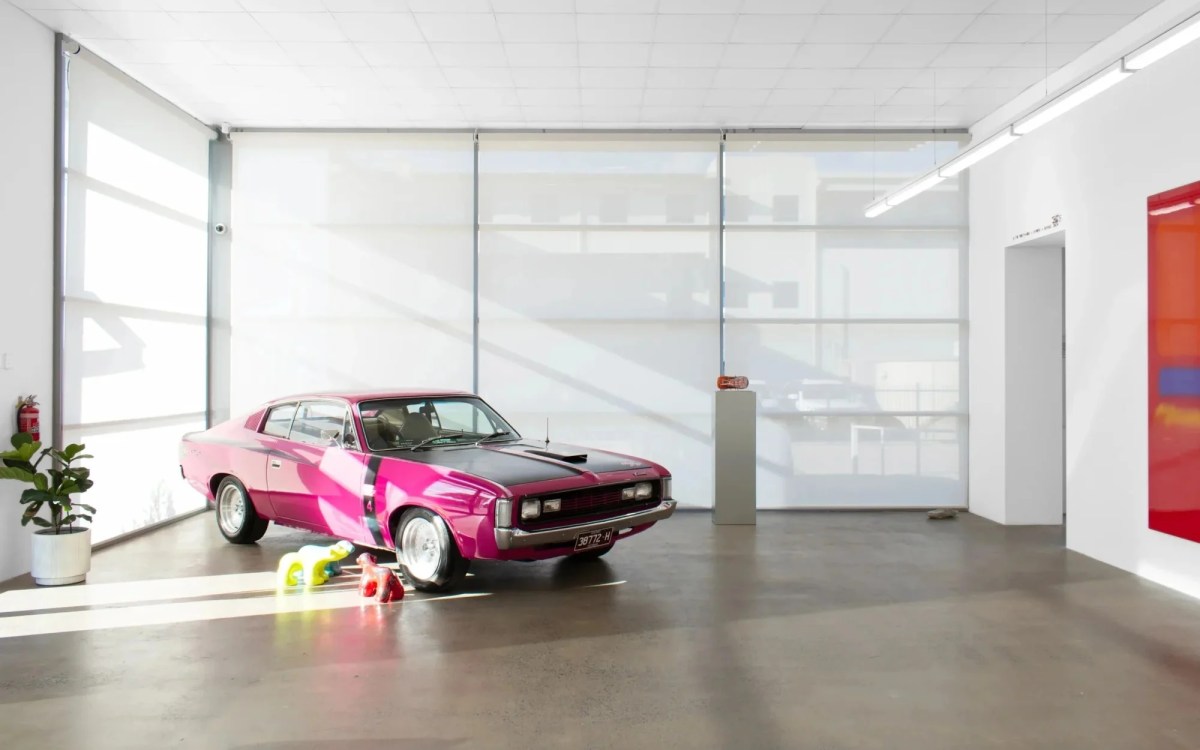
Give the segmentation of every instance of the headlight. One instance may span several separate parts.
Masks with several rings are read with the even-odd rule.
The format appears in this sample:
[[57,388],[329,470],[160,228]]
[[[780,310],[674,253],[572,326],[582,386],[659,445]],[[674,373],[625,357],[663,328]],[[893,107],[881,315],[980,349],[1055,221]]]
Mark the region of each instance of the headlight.
[[622,500],[630,500],[634,499],[635,495],[635,487],[632,486],[628,487],[622,488],[621,493]]
[[662,499],[672,499],[672,481],[671,477],[662,478]]
[[542,511],[546,513],[561,511],[561,499],[547,499],[542,502]]
[[653,493],[653,487],[651,483],[647,482],[637,483],[634,488],[635,492],[635,497],[638,499],[647,499],[651,497]]
[[535,519],[541,515],[541,501],[536,500],[523,500],[521,504],[521,518],[525,520]]

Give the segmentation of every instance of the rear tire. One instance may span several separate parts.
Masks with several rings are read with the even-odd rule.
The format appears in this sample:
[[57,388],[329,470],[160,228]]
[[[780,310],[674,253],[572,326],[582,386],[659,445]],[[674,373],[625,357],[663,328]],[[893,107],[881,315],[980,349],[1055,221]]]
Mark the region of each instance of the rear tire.
[[229,476],[223,479],[219,485],[215,497],[216,517],[218,528],[227,541],[236,544],[253,544],[263,537],[269,524],[269,520],[259,517],[244,486],[237,478]]
[[395,542],[397,560],[406,576],[419,592],[444,593],[453,589],[466,576],[470,561],[462,556],[448,527],[441,517],[423,508],[411,508],[404,512],[397,524],[393,538]]

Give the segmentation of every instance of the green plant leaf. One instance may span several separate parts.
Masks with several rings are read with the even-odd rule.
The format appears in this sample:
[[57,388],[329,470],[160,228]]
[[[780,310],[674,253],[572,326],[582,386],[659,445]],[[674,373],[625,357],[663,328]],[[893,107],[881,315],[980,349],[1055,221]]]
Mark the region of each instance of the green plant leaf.
[[[11,479],[31,483],[36,483],[35,477],[40,477],[45,483],[45,477],[31,472],[22,468],[6,466],[7,467],[0,467],[0,479]],[[39,488],[45,490],[45,485]]]
[[43,528],[51,528],[52,524],[48,521],[38,516],[33,516],[28,519],[23,519],[23,525],[29,521],[31,521],[36,525]]
[[32,479],[34,484],[37,489],[44,491],[49,490],[49,481],[45,474],[38,473],[33,475]]
[[20,500],[20,504],[35,503],[45,503],[53,497],[47,492],[34,488],[30,488],[23,492]]
[[87,512],[92,514],[96,513],[96,509],[92,506],[85,504],[80,503],[76,503],[75,506],[76,508],[80,508],[87,511]]
[[92,522],[93,518],[91,515],[85,514],[76,514],[76,518],[88,521],[89,523]]

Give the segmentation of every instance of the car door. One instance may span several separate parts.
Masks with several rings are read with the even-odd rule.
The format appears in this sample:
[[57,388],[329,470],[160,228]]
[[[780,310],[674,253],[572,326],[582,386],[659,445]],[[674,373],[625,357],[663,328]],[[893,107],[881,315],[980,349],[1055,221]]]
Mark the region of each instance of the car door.
[[362,490],[366,458],[358,449],[358,441],[346,402],[316,400],[300,402],[286,441],[280,441],[268,457],[267,481],[272,503],[282,522],[353,541],[364,541],[363,503]]

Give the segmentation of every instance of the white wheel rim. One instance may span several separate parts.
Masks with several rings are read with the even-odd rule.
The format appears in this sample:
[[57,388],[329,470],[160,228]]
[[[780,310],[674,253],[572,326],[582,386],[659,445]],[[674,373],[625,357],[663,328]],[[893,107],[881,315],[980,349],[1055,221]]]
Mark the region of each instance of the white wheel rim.
[[218,520],[221,527],[227,534],[236,535],[241,529],[245,521],[246,511],[245,498],[237,486],[231,484],[226,486],[221,490],[218,500]]
[[425,581],[430,580],[436,575],[442,556],[442,543],[440,531],[433,523],[424,518],[417,517],[410,520],[403,529],[399,555],[402,563],[411,577]]

